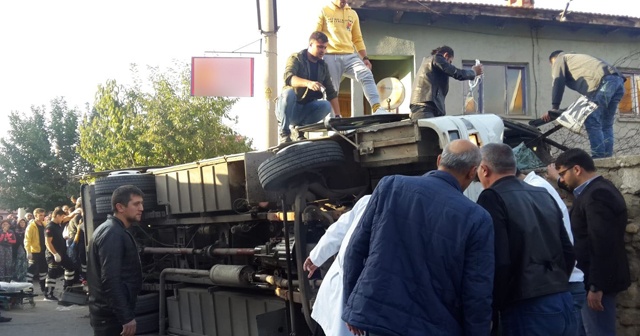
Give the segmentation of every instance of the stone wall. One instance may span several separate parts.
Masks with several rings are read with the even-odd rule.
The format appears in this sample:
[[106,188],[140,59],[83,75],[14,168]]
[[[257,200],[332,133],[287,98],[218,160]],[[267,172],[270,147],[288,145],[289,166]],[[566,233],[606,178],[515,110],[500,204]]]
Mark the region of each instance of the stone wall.
[[631,275],[631,285],[628,290],[619,294],[617,299],[618,305],[617,313],[618,317],[618,335],[627,336],[640,336],[640,156],[627,156],[595,160],[598,172],[617,186],[626,200],[629,217],[626,233],[624,237],[629,260]]

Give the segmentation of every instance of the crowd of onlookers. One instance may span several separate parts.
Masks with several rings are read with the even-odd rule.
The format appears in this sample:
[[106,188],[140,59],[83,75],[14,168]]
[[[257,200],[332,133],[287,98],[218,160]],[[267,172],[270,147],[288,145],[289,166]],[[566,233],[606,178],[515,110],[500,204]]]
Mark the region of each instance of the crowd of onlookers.
[[51,300],[59,300],[53,295],[56,280],[64,275],[64,288],[77,284],[85,282],[86,262],[81,203],[81,199],[77,199],[75,207],[63,205],[47,213],[43,208],[37,208],[31,213],[27,213],[23,218],[10,214],[5,218],[0,217],[0,282],[27,282],[32,283],[35,278],[39,279],[40,288],[46,299]]

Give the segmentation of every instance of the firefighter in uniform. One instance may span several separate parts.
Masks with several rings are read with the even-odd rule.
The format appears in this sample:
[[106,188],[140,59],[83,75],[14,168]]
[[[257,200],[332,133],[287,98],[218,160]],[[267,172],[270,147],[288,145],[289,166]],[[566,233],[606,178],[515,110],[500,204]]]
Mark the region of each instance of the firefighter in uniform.
[[46,294],[45,283],[45,278],[47,275],[47,265],[45,257],[45,249],[44,224],[45,210],[41,208],[37,208],[33,211],[34,219],[30,221],[26,230],[24,241],[24,246],[27,253],[28,263],[29,264],[26,277],[26,282],[32,283],[34,276],[38,277],[41,290],[43,294]]
[[46,259],[48,267],[48,272],[46,282],[47,291],[44,297],[50,300],[58,300],[54,295],[56,281],[62,274],[64,269],[64,288],[71,286],[75,279],[75,265],[71,259],[67,254],[67,250],[66,241],[63,236],[63,229],[61,224],[67,215],[61,208],[56,208],[52,215],[52,221],[47,225],[45,229],[46,245],[47,249],[46,254]]

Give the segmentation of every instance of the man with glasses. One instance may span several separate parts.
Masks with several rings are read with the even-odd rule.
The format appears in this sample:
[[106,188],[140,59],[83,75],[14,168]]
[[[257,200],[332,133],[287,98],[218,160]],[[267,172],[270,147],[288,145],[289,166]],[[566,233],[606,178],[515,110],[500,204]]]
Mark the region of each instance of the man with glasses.
[[627,224],[627,208],[624,198],[617,188],[608,180],[597,174],[593,159],[588,153],[580,149],[569,149],[560,155],[555,162],[555,167],[549,167],[549,175],[572,190],[575,198],[570,214],[571,223],[575,244],[577,267],[585,273],[584,283],[587,290],[587,304],[582,309],[582,316],[585,329],[587,335],[616,335],[616,294],[627,289],[630,284],[630,273],[624,240],[625,229]]

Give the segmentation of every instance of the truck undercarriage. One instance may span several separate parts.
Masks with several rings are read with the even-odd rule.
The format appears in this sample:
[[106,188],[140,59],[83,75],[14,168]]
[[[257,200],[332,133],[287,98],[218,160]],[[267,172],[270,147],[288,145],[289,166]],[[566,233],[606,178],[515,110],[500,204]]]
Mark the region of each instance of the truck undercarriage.
[[453,116],[410,121],[403,115],[381,115],[330,120],[326,123],[305,127],[304,131],[333,131],[333,135],[308,141],[285,144],[269,150],[226,156],[170,167],[137,170],[121,175],[99,177],[94,184],[84,185],[82,191],[84,205],[87,239],[111,211],[110,193],[120,185],[135,184],[145,193],[145,210],[142,221],[132,229],[140,250],[145,292],[158,307],[146,314],[156,319],[159,334],[197,335],[314,335],[317,327],[310,316],[315,294],[322,281],[319,275],[309,280],[301,265],[329,226],[362,196],[371,192],[381,178],[391,174],[419,175],[436,168],[436,159],[446,144],[456,139],[469,139],[480,146],[492,142],[505,142],[513,147],[524,141],[544,163],[549,163],[549,144],[538,130],[518,123],[506,122],[494,115]]

